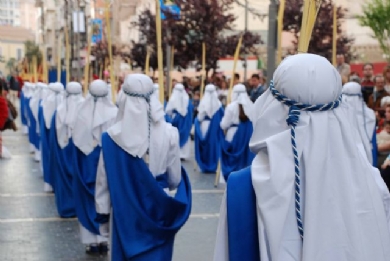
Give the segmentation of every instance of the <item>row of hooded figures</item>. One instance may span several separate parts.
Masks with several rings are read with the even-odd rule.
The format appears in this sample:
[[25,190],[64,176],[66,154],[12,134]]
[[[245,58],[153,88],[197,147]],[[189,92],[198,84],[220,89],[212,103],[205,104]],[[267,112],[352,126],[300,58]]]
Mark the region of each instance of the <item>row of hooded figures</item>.
[[68,83],[65,90],[61,83],[25,83],[21,97],[22,122],[26,127],[31,147],[37,161],[41,161],[45,191],[54,192],[58,214],[64,218],[77,216],[79,222],[81,242],[87,246],[87,252],[92,254],[109,252],[109,259],[115,261],[172,260],[174,237],[188,219],[191,211],[191,184],[181,161],[191,154],[190,135],[193,125],[195,134],[195,159],[202,173],[216,173],[220,161],[223,176],[227,184],[221,207],[214,260],[279,261],[381,261],[390,260],[390,194],[377,169],[372,166],[375,161],[375,115],[363,103],[360,86],[356,83],[348,83],[343,87],[337,70],[324,58],[311,54],[298,54],[287,58],[277,68],[267,91],[253,104],[248,97],[245,87],[240,84],[234,86],[230,104],[224,109],[216,94],[215,86],[207,85],[194,123],[192,119],[192,104],[182,84],[175,85],[169,101],[163,105],[158,99],[158,90],[149,77],[141,74],[128,74],[116,98],[116,105],[112,103],[108,86],[104,81],[96,80],[90,84],[88,94],[83,98],[81,85],[76,82]]

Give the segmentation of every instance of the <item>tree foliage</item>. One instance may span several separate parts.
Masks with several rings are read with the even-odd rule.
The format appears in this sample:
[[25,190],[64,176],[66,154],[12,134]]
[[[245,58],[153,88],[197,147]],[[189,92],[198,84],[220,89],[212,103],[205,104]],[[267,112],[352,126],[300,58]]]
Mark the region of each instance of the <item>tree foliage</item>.
[[[314,26],[308,52],[317,54],[327,58],[330,61],[332,57],[333,25],[333,13],[334,3],[330,0],[322,0],[315,25]],[[301,28],[303,0],[288,0],[286,3],[283,24],[283,30],[293,33],[295,36],[293,43],[296,49],[298,43],[300,28]],[[351,48],[354,39],[346,36],[342,29],[342,22],[345,17],[345,15],[348,10],[339,6],[337,9],[337,52],[344,55],[348,61],[352,58]]]
[[[233,23],[236,18],[231,12],[231,8],[234,1],[230,0],[219,1],[217,0],[175,0],[174,3],[180,7],[180,16],[169,12],[168,10],[162,10],[166,18],[163,22],[162,26],[163,34],[163,50],[167,43],[175,48],[174,65],[180,69],[185,69],[193,65],[199,70],[201,69],[202,57],[202,43],[206,43],[206,71],[217,69],[217,61],[222,57],[231,56],[234,54],[239,38],[239,34],[233,34]],[[132,24],[139,28],[140,40],[138,43],[133,42],[132,57],[135,66],[144,67],[147,48],[153,50],[150,57],[150,65],[153,69],[157,69],[155,16],[148,9],[140,15],[138,22]],[[245,54],[256,53],[254,45],[262,43],[259,36],[248,32],[243,35],[243,42],[241,50],[241,54]],[[230,32],[230,36],[226,36],[228,32]]]
[[7,70],[8,69],[10,74],[16,69],[17,63],[17,62],[15,58],[11,58],[7,61],[6,66]]
[[42,57],[42,52],[41,52],[39,47],[35,42],[31,41],[27,41],[25,42],[24,43],[24,49],[25,56],[30,62],[32,61],[34,56],[37,57],[37,67],[40,63],[41,65]]
[[359,21],[362,26],[369,27],[373,32],[373,36],[378,42],[383,52],[386,56],[388,61],[390,62],[390,0],[372,0],[368,3],[362,8],[363,14],[358,17]]

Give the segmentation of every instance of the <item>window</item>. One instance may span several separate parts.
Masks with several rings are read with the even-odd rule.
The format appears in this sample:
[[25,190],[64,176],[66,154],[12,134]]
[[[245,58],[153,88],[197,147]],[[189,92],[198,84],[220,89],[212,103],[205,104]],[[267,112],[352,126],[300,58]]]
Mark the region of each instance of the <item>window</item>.
[[17,60],[21,60],[22,58],[22,50],[23,49],[19,48],[17,50]]

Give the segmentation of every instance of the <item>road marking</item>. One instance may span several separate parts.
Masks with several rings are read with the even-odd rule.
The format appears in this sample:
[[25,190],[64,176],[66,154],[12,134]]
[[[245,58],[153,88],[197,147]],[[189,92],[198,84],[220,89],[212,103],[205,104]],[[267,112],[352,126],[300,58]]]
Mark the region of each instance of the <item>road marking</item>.
[[[77,218],[69,218],[51,217],[47,217],[45,218],[28,218],[8,219],[0,219],[0,224],[11,223],[17,223],[36,222],[60,222],[77,221]],[[213,218],[219,218],[219,213],[199,213],[197,214],[192,214],[191,213],[190,218],[204,219]]]
[[75,221],[78,219],[76,218],[69,218],[65,219],[58,217],[48,217],[46,218],[28,218],[10,219],[0,219],[0,223],[14,223],[33,222],[50,222],[67,221]]
[[198,214],[192,214],[191,213],[190,218],[200,218],[204,219],[211,218],[219,218],[219,213],[200,213]]
[[[0,194],[0,198],[7,198],[16,197],[20,198],[21,197],[53,197],[54,195],[54,193],[26,193],[18,194],[2,193],[4,194]],[[192,194],[223,194],[224,192],[224,190],[192,190]],[[173,191],[169,193],[174,195],[175,191]]]
[[25,193],[23,194],[0,194],[0,197],[7,197],[5,198],[14,197],[52,197],[55,195],[52,193]]

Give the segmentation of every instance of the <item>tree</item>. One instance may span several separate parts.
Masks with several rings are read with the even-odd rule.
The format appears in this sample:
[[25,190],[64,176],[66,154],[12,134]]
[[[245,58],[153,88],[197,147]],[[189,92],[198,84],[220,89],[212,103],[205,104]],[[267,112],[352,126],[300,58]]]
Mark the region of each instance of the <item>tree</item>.
[[37,57],[37,66],[41,63],[42,59],[42,53],[39,48],[39,47],[35,42],[31,41],[27,41],[24,43],[25,51],[25,56],[28,60],[30,62],[32,61],[34,56]]
[[362,8],[363,14],[358,17],[361,26],[369,27],[373,32],[373,38],[377,39],[381,49],[386,56],[387,60],[390,62],[390,0],[372,0],[372,2],[368,3]]
[[[146,10],[141,13],[137,22],[133,22],[131,25],[138,28],[140,37],[140,41],[137,43],[132,40],[132,48],[130,53],[133,67],[145,68],[145,64],[147,53],[149,47],[150,55],[149,64],[151,68],[155,71],[158,67],[157,58],[156,30],[155,21],[155,15],[152,14],[150,10]],[[165,41],[163,41],[163,51],[165,46]]]
[[[187,69],[195,60],[195,66],[199,71],[202,61],[202,43],[205,42],[206,46],[206,71],[217,69],[217,61],[222,57],[231,56],[234,54],[239,37],[239,34],[226,36],[226,33],[233,30],[233,23],[236,19],[230,10],[234,0],[217,1],[219,0],[174,0],[175,4],[181,7],[180,17],[166,10],[162,10],[165,16],[162,27],[164,48],[166,43],[175,48],[175,56],[174,63],[179,69]],[[140,15],[138,22],[132,24],[139,28],[141,39],[140,43],[133,43],[132,58],[136,66],[143,67],[145,63],[146,49],[146,43],[151,50],[156,50],[156,40],[155,17],[148,9]],[[261,43],[260,37],[249,32],[246,32],[243,37],[242,54],[255,52],[253,45]],[[150,58],[150,65],[154,70],[157,66],[157,58],[154,51]]]
[[[91,55],[95,56],[95,60],[92,64],[92,71],[97,74],[100,72],[100,68],[105,69],[109,64],[109,59],[108,44],[104,42],[98,42],[95,46],[91,47]],[[113,57],[118,54],[117,49],[113,44],[111,47]]]
[[[332,57],[333,22],[333,13],[334,3],[330,0],[322,0],[315,25],[314,26],[308,52],[317,54],[327,58],[330,61]],[[295,48],[297,47],[300,29],[301,28],[303,0],[287,0],[286,4],[283,22],[283,30],[295,34],[295,39],[293,42]],[[338,6],[337,11],[337,21],[338,19],[337,28],[337,52],[344,55],[348,61],[352,58],[351,48],[354,39],[346,36],[342,30],[342,19],[344,19],[347,9]]]
[[15,58],[11,58],[7,61],[6,66],[6,68],[9,69],[9,73],[12,74],[12,73],[16,68],[17,62]]

